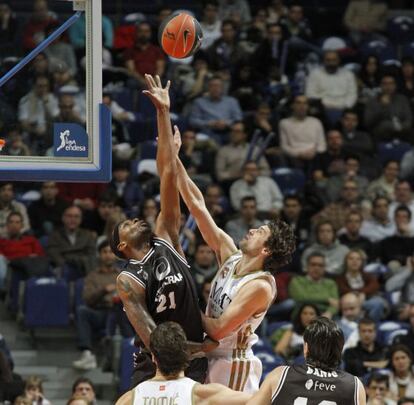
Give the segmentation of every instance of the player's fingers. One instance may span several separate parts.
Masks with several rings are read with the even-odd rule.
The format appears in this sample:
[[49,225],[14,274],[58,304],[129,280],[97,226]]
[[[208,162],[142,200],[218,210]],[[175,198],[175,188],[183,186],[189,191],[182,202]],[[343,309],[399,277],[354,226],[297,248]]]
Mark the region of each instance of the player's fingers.
[[169,90],[171,83],[170,79],[169,81],[168,79],[165,89],[168,91]]
[[160,79],[159,75],[156,75],[155,78],[156,85],[161,88],[162,88],[161,80]]
[[152,76],[148,74],[146,74],[145,77],[147,81],[149,88],[152,89],[155,87],[156,87],[154,80]]
[[146,74],[144,76],[148,89],[152,89],[152,87],[153,87],[151,82],[150,79],[150,75]]
[[175,133],[180,134],[180,133],[179,129],[177,125],[174,125],[174,129]]

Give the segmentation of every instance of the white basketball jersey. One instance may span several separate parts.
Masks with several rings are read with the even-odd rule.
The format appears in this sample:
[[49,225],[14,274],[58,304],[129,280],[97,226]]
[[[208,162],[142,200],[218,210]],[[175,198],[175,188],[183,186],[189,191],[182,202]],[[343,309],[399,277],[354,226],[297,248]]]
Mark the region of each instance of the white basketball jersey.
[[187,377],[183,377],[175,380],[163,381],[148,380],[136,386],[133,391],[134,394],[133,405],[145,405],[162,404],[168,405],[172,404],[177,405],[186,405],[193,404],[193,389],[197,382]]
[[[273,290],[273,296],[276,297],[276,284],[273,276],[269,272],[260,270],[241,276],[235,275],[235,269],[242,257],[242,253],[238,251],[225,261],[214,278],[211,288],[207,307],[206,311],[206,315],[216,319],[220,317],[233,300],[240,289],[247,283],[255,279],[263,278],[267,280],[271,283]],[[248,319],[236,330],[226,337],[219,341],[219,346],[212,352],[208,354],[213,356],[227,352],[231,355],[234,350],[238,350],[243,352],[250,351],[251,347],[257,342],[258,338],[254,332],[263,320],[267,309],[262,313]]]

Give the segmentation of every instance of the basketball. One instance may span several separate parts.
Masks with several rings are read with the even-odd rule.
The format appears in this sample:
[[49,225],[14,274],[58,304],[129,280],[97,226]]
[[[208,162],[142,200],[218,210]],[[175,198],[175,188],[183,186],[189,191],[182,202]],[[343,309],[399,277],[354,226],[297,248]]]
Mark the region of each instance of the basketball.
[[183,12],[173,14],[163,21],[159,29],[159,42],[165,53],[172,57],[180,59],[188,57],[197,51],[201,45],[203,35],[201,27],[198,21],[192,16]]

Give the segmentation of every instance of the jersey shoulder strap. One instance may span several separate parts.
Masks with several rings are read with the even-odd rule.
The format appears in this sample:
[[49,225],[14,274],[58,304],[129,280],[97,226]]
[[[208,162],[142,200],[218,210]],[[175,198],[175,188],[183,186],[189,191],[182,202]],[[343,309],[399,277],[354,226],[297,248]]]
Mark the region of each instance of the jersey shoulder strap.
[[153,240],[154,246],[161,246],[167,249],[174,257],[182,262],[185,266],[190,267],[185,257],[184,257],[174,248],[172,244],[164,239],[158,237],[154,237]]
[[271,403],[273,403],[274,399],[277,397],[281,390],[283,386],[288,372],[290,368],[290,366],[280,366],[281,370],[282,369],[280,377],[278,383],[274,388],[274,390],[272,394],[272,398]]

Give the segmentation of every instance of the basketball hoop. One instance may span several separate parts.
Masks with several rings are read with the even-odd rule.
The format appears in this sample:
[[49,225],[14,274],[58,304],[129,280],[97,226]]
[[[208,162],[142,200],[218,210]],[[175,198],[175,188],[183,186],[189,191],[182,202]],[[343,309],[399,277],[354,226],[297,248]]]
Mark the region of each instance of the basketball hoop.
[[2,151],[4,146],[5,146],[6,142],[4,139],[0,139],[0,152]]

